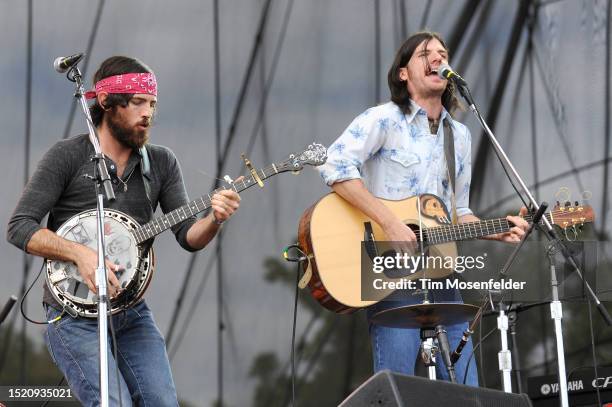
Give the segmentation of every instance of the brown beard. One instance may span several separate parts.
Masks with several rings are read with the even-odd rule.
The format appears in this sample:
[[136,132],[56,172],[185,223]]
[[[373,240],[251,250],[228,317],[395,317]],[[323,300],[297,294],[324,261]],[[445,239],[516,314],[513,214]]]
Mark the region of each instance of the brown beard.
[[104,118],[112,136],[124,146],[134,149],[139,149],[147,143],[149,139],[148,129],[142,130],[138,130],[134,127],[128,127],[119,119],[119,115],[117,112],[107,111]]

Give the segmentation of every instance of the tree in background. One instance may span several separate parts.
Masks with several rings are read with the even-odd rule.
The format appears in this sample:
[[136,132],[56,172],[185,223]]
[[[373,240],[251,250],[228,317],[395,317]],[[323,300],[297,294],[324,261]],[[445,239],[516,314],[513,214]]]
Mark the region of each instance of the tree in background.
[[[9,329],[1,329],[0,334],[2,341],[0,344],[0,352],[3,356],[0,367],[0,384],[4,386],[14,385],[15,386],[26,385],[35,386],[58,386],[63,376],[52,361],[44,344],[36,345],[34,341],[27,335],[24,339],[20,333],[13,332]],[[21,350],[23,346],[26,349],[27,383],[23,383],[21,377]],[[78,406],[77,402],[61,402],[49,402],[48,407],[61,406]],[[39,401],[35,402],[31,401],[20,401],[19,405],[23,407],[40,407],[42,403]],[[63,382],[61,385],[66,386]]]
[[[17,333],[9,332],[9,329],[0,329],[0,355],[3,355],[3,360],[0,360],[0,385],[5,386],[13,385],[16,386],[67,386],[66,381],[60,382],[63,376],[51,359],[51,358],[44,344],[36,345],[34,341],[29,337],[22,338],[21,333]],[[23,345],[26,349],[26,354],[27,374],[26,383],[23,383],[21,377],[21,348]],[[47,407],[59,407],[78,406],[79,402],[52,401],[47,404]],[[40,407],[44,402],[38,401],[21,401],[17,404],[21,407]],[[178,400],[181,407],[192,407],[194,405],[182,400]],[[114,371],[110,371],[112,381],[114,378]],[[91,346],[97,346],[96,342]],[[9,350],[5,347],[10,345]],[[0,400],[0,402],[5,402],[5,400]]]
[[[372,363],[368,330],[364,312],[359,312],[349,315],[338,315],[323,309],[308,293],[300,292],[298,311],[299,319],[308,319],[307,324],[302,334],[296,333],[295,365],[296,369],[296,404],[302,406],[326,406],[337,405],[351,392],[372,374]],[[289,355],[279,355],[273,352],[264,352],[255,357],[249,373],[257,382],[254,393],[253,406],[264,407],[287,406],[291,400],[291,365]],[[295,270],[275,258],[267,258],[264,263],[266,271],[265,278],[270,284],[278,283],[283,284],[290,289],[295,290]]]

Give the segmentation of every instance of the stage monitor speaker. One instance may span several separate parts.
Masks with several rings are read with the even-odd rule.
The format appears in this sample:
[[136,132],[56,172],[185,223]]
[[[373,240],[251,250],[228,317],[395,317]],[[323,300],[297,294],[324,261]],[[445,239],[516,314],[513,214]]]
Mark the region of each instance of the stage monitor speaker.
[[419,407],[427,406],[480,407],[532,407],[531,403],[526,394],[505,393],[500,391],[455,384],[444,381],[433,381],[421,377],[401,375],[385,370],[372,376],[343,401],[339,407]]

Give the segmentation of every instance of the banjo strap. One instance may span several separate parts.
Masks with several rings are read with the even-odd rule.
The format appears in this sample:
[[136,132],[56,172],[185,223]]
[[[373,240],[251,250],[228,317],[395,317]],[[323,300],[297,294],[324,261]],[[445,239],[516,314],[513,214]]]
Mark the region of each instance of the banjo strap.
[[150,185],[151,181],[151,175],[150,160],[148,152],[146,145],[141,147],[139,151],[141,156],[140,167],[143,182],[145,191],[152,215],[154,211],[151,199],[151,189]]

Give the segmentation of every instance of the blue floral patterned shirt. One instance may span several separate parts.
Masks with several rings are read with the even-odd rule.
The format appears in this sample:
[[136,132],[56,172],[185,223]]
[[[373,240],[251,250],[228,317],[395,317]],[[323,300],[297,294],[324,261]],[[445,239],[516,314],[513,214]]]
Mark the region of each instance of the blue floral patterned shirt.
[[[437,134],[431,135],[426,112],[419,106],[413,102],[410,114],[405,115],[395,103],[389,102],[367,110],[357,117],[329,148],[327,163],[317,168],[325,181],[330,186],[335,182],[353,179],[362,179],[367,189],[376,197],[393,200],[397,200],[420,194],[431,193],[441,197],[447,208],[451,211],[451,194],[444,153],[444,137],[442,120],[451,116],[443,109]],[[471,134],[466,126],[451,119],[455,149],[457,217],[472,213],[469,207],[469,194],[471,175]]]

